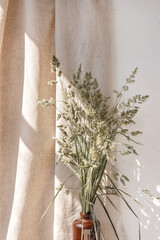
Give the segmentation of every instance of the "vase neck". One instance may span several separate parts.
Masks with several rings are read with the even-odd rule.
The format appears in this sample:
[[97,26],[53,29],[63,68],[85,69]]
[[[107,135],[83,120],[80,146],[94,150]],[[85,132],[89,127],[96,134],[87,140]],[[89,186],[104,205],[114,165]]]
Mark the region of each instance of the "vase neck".
[[82,211],[80,214],[81,218],[86,219],[91,219],[91,214],[89,213],[83,213],[82,215]]

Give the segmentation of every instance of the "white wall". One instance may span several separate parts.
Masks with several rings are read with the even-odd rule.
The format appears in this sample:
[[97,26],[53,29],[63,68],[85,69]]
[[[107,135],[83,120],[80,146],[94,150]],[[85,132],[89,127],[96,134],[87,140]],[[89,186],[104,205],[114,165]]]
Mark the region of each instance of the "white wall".
[[[129,93],[129,95],[137,93],[148,94],[150,95],[149,101],[142,106],[136,119],[138,128],[144,132],[143,136],[138,139],[145,145],[138,148],[139,155],[137,158],[133,156],[122,161],[121,168],[130,178],[132,180],[129,186],[132,189],[131,194],[143,205],[143,209],[140,208],[138,204],[131,204],[141,220],[142,238],[144,240],[156,240],[160,239],[160,202],[154,200],[153,202],[144,194],[141,191],[137,192],[137,188],[148,189],[154,194],[160,197],[160,0],[112,0],[113,13],[113,26],[112,39],[113,43],[112,54],[112,62],[116,78],[114,82],[114,88],[117,88],[121,86],[125,79],[135,67],[139,67],[136,83]],[[136,218],[129,213],[123,204],[122,209],[125,214],[123,217],[124,226],[126,233],[126,240],[134,240],[138,239],[138,224]]]

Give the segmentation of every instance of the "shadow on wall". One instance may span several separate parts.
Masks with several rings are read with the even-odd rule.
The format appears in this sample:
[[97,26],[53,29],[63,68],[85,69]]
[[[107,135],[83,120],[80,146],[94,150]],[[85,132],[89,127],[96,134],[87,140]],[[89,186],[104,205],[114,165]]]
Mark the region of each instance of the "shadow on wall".
[[[123,159],[121,169],[129,177],[130,181],[126,186],[127,187],[122,186],[122,189],[130,194],[132,198],[126,196],[126,199],[129,203],[132,208],[139,218],[141,225],[141,235],[147,237],[145,236],[153,237],[153,239],[158,240],[160,239],[160,223],[159,225],[160,217],[159,211],[160,203],[160,186],[154,180],[150,183],[147,179],[145,182],[144,177],[145,164],[138,158],[134,159],[134,157],[129,158],[127,156],[126,159]],[[138,238],[138,219],[128,210],[126,205],[121,201],[121,209],[123,213],[123,222],[125,226],[127,239],[135,239],[136,235]],[[133,230],[133,226],[135,226]]]

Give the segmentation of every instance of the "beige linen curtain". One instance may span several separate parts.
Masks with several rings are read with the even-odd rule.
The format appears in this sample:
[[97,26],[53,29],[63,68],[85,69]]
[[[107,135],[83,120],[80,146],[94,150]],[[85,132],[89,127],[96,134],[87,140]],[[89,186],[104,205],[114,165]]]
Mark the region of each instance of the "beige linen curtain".
[[55,109],[36,110],[36,103],[38,99],[46,96],[55,95],[55,89],[50,89],[46,84],[53,76],[50,72],[50,62],[52,54],[55,50],[54,37],[54,0],[0,0],[0,57],[1,61],[0,68],[0,240],[37,240],[44,239],[49,240],[53,239],[53,207],[49,212],[43,223],[36,228],[36,223],[48,204],[53,195],[54,185],[54,148],[52,140],[55,130]]

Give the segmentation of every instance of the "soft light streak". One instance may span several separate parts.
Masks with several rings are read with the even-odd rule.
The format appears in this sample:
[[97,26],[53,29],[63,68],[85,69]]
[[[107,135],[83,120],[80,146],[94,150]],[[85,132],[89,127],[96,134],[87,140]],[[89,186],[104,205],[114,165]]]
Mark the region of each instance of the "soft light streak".
[[156,188],[157,192],[159,192],[160,194],[160,185],[157,185]]
[[35,130],[37,129],[37,116],[36,105],[38,98],[38,91],[37,91],[39,80],[39,49],[35,42],[25,33],[25,48],[24,67],[24,80],[23,93],[22,110],[22,114],[25,120],[32,129]]

